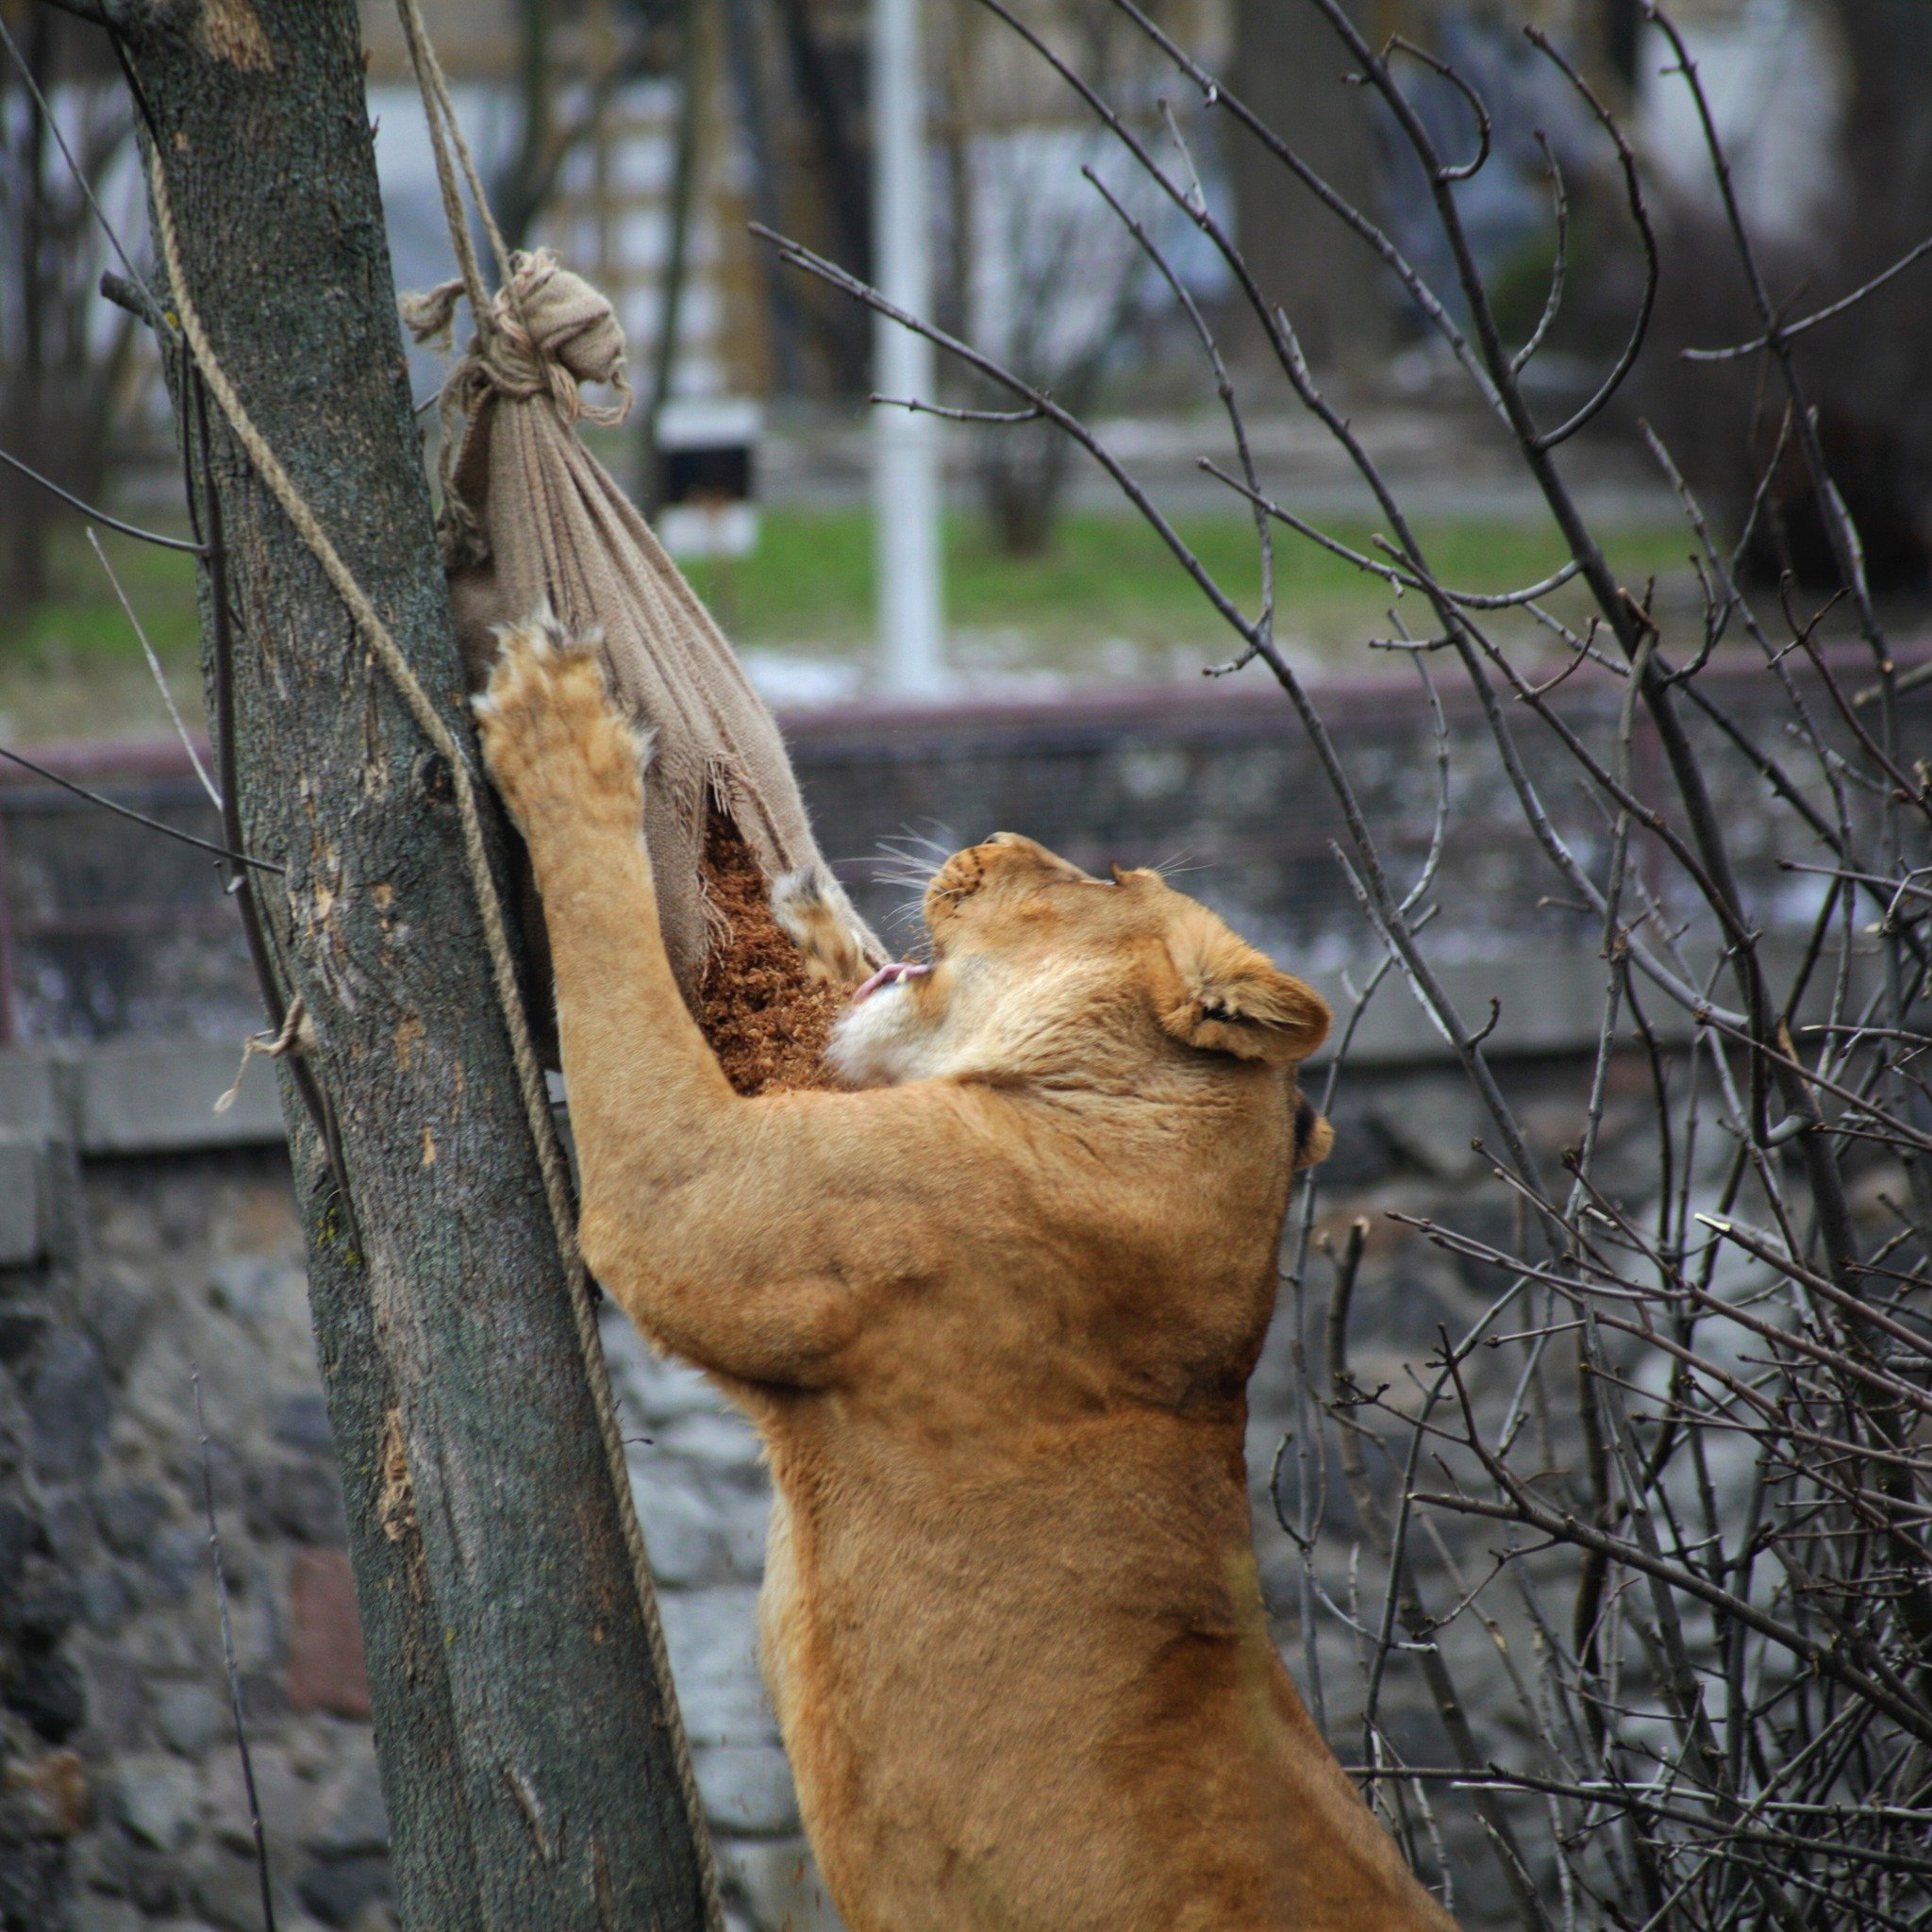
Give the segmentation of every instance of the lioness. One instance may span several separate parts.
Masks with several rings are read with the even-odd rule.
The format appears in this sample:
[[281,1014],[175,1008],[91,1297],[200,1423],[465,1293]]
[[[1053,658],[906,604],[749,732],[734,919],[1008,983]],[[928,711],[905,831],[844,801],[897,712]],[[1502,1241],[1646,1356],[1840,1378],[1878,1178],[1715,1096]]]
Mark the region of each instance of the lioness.
[[509,631],[479,713],[488,767],[529,844],[554,956],[558,1021],[582,1181],[581,1245],[589,1266],[651,1341],[708,1371],[761,1429],[777,1490],[760,1616],[762,1659],[823,1875],[851,1932],[1446,1932],[1452,1924],[1414,1879],[1309,1721],[1269,1637],[1253,1551],[1243,1452],[1245,1386],[1268,1326],[1291,1173],[1327,1152],[1328,1130],[1298,1098],[1294,1067],[1326,1034],[1324,1001],[1150,871],[1098,878],[1008,833],[953,856],[925,892],[931,963],[889,967],[858,990],[830,1051],[854,1091],[735,1095],[680,998],[660,941],[641,816],[638,742],[607,705],[598,665],[543,620]]

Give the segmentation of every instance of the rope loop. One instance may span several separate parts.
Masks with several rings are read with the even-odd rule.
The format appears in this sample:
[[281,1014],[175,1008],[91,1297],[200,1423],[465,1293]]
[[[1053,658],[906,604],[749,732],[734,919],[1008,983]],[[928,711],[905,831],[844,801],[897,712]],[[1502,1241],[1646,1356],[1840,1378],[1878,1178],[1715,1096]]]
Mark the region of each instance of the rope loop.
[[[608,427],[624,421],[633,403],[622,327],[609,300],[584,278],[561,267],[551,250],[513,253],[508,278],[476,318],[476,333],[445,377],[439,403],[441,436],[439,536],[446,565],[457,568],[488,560],[489,539],[456,482],[465,440],[464,427],[492,397],[520,402],[547,398],[566,428],[585,420]],[[448,347],[458,302],[469,292],[465,277],[400,298],[400,314],[418,342]],[[607,406],[588,403],[580,392],[584,384],[608,385],[618,397]]]

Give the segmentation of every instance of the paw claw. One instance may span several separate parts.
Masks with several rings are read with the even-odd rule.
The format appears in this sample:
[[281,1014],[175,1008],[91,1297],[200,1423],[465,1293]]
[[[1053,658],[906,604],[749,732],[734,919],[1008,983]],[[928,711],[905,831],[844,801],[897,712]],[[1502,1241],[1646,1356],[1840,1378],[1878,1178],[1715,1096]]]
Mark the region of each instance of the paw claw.
[[534,820],[578,824],[617,813],[634,829],[641,810],[640,775],[649,759],[649,738],[615,710],[608,695],[601,663],[591,647],[596,633],[572,634],[542,603],[524,622],[497,626],[498,655],[486,690],[471,701],[479,724],[485,759],[496,787],[527,834]]

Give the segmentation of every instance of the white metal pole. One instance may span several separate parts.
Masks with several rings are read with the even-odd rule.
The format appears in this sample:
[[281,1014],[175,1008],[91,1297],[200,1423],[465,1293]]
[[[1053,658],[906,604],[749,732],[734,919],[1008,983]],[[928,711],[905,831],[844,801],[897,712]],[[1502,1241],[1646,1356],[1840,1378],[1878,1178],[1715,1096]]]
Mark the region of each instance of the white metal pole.
[[[934,419],[886,406],[874,406],[874,469],[880,640],[886,688],[896,696],[934,695],[944,685],[938,425]],[[931,276],[927,181],[923,125],[924,68],[920,29],[920,0],[872,0],[871,85],[873,92],[875,270],[880,290],[897,308],[919,316],[930,316]],[[875,388],[882,396],[932,398],[933,351],[925,339],[882,317],[874,317]]]

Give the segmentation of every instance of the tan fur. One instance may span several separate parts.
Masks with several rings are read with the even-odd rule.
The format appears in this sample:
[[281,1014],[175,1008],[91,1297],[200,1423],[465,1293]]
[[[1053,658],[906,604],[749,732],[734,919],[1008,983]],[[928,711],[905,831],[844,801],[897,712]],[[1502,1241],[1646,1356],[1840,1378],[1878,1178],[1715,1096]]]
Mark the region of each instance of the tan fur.
[[837,986],[857,984],[866,978],[869,969],[859,938],[850,923],[842,891],[819,867],[805,867],[780,875],[772,884],[770,898],[774,917],[804,956],[810,977]]
[[1152,873],[1102,881],[1009,834],[955,855],[926,893],[934,971],[875,991],[842,1019],[831,1053],[862,1091],[734,1095],[679,998],[657,933],[632,744],[607,708],[595,664],[531,630],[511,634],[480,712],[488,763],[531,849],[553,946],[590,1266],[652,1341],[706,1368],[754,1417],[768,1445],[777,1493],[761,1617],[763,1659],[820,1865],[851,1932],[1434,1932],[1451,1924],[1417,1884],[1310,1723],[1270,1641],[1252,1547],[1243,1447],[1244,1392],[1274,1301],[1277,1244],[1294,1165],[1325,1152],[1326,1128],[1298,1105],[1293,1068],[1327,1030],[1323,1002]]

